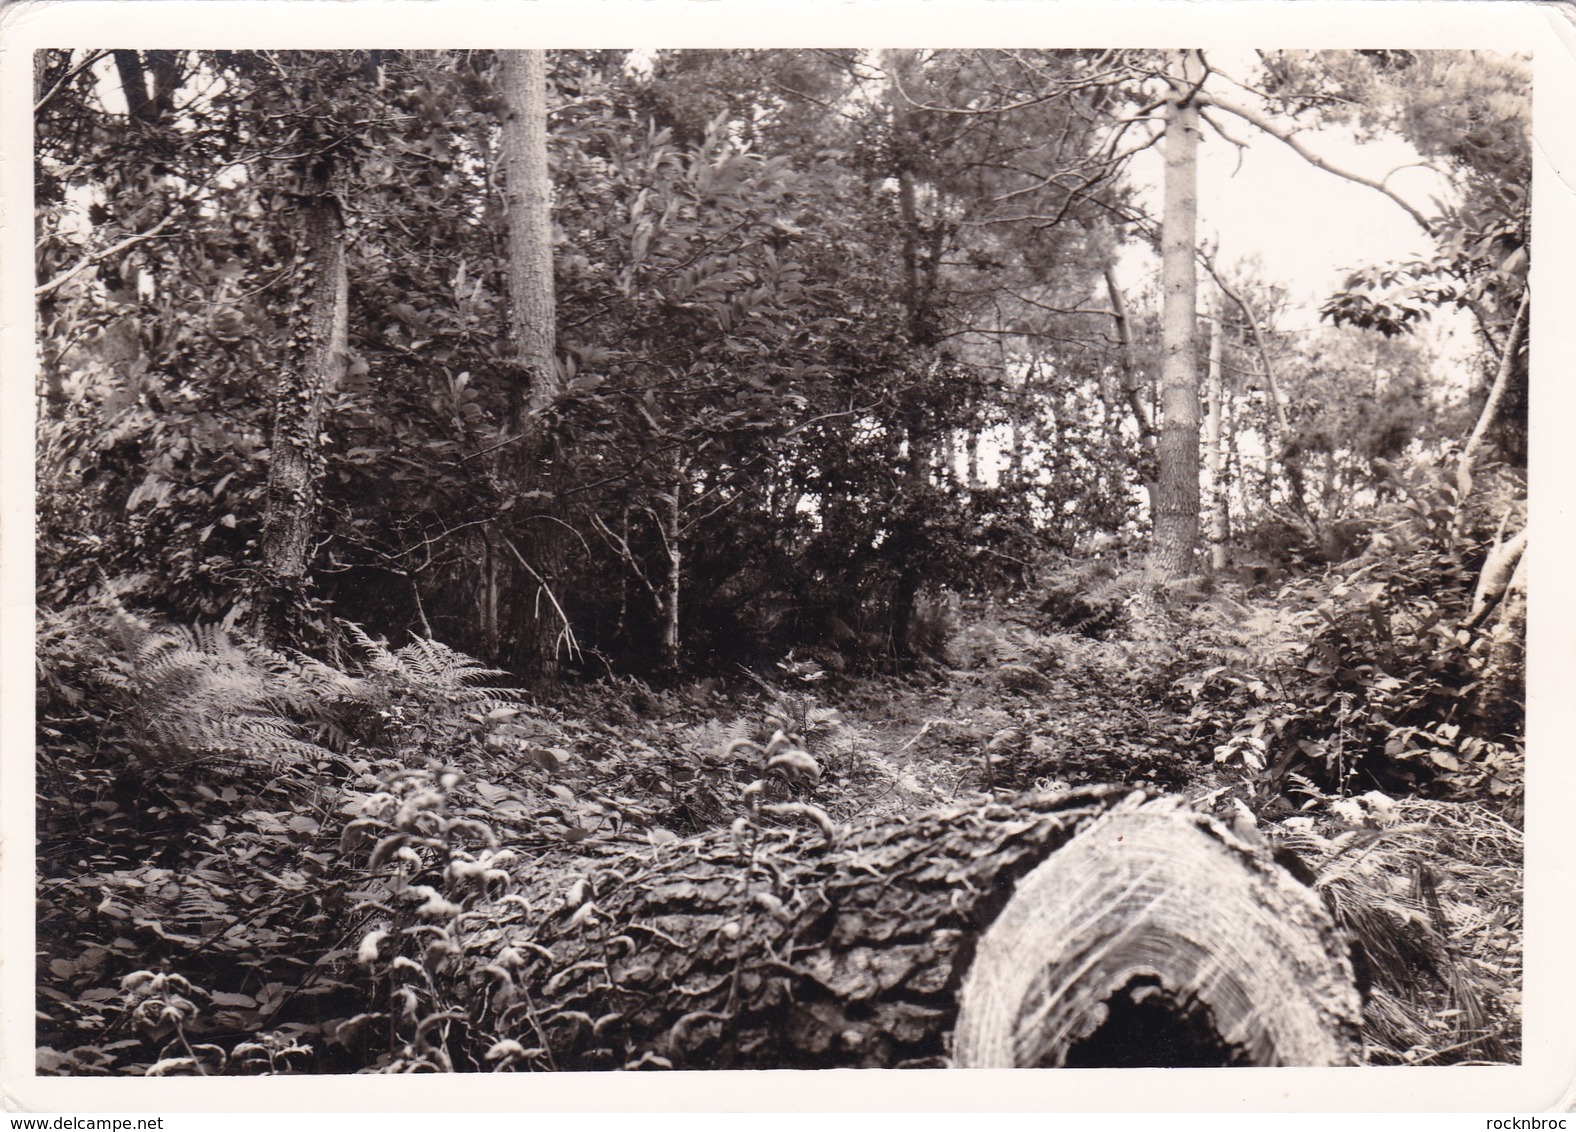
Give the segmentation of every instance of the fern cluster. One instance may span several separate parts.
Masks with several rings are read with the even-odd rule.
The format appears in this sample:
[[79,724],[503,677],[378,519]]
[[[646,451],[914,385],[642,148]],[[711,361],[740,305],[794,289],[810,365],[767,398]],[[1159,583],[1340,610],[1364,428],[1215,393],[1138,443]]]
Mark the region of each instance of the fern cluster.
[[270,648],[229,624],[161,624],[130,613],[111,596],[97,603],[39,615],[39,696],[69,706],[91,699],[105,724],[129,744],[150,771],[199,767],[219,773],[279,775],[325,765],[348,766],[357,754],[371,747],[408,756],[446,756],[444,748],[474,736],[477,717],[519,703],[521,691],[489,683],[504,674],[438,642],[419,638],[397,649],[368,636],[358,625],[340,622],[345,643],[335,664],[297,652]]

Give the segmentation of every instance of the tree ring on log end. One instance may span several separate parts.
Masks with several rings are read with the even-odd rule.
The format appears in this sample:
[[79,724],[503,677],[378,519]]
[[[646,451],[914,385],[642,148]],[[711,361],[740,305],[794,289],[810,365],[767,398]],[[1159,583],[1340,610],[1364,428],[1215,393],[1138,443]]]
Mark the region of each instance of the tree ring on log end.
[[1343,1065],[1355,1062],[1361,1007],[1342,939],[1316,894],[1286,873],[1265,851],[1246,845],[1213,819],[1165,799],[1120,807],[1096,821],[1025,876],[981,940],[961,993],[953,1047],[955,1064],[976,1067],[1046,1066]]

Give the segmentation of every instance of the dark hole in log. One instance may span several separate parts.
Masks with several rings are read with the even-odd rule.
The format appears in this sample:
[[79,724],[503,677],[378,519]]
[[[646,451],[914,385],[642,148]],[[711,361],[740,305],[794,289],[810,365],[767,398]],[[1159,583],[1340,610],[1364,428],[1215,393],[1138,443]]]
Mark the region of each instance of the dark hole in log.
[[1220,1038],[1209,1009],[1195,1001],[1179,1003],[1154,976],[1136,976],[1105,1002],[1109,1015],[1091,1036],[1069,1047],[1065,1063],[1068,1068],[1158,1068],[1215,1067],[1248,1064],[1242,1050],[1233,1048]]

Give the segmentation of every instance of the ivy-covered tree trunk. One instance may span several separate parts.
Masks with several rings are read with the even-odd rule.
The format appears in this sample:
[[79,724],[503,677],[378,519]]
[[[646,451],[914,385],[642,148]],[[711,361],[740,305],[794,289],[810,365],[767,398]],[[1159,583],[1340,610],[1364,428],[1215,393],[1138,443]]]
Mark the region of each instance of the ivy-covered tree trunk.
[[1193,91],[1204,75],[1197,51],[1181,51],[1166,112],[1162,278],[1163,291],[1161,401],[1163,419],[1157,452],[1159,463],[1155,513],[1153,558],[1161,582],[1187,577],[1193,572],[1200,528],[1199,445],[1200,413],[1196,348],[1196,266],[1198,110]]
[[500,51],[500,87],[505,109],[501,137],[506,183],[508,312],[517,371],[507,428],[513,443],[505,465],[516,499],[507,536],[510,580],[507,589],[509,637],[503,659],[528,679],[538,682],[557,678],[562,644],[573,640],[560,595],[565,584],[568,547],[562,510],[555,496],[555,440],[543,427],[539,413],[560,393],[556,355],[556,308],[552,240],[552,193],[547,150],[547,58],[542,50]]
[[310,278],[297,354],[281,368],[275,390],[266,507],[262,536],[262,579],[253,610],[254,625],[270,641],[290,641],[305,627],[301,620],[309,580],[313,541],[318,524],[318,493],[323,467],[322,439],[326,402],[341,382],[346,368],[349,290],[342,215],[332,189],[332,171],[319,167],[312,178],[313,193],[301,207],[301,227]]
[[[835,830],[739,827],[664,846],[582,860],[564,870],[534,875],[528,891],[467,920],[465,955],[454,976],[473,1028],[529,1068],[803,1068],[1075,1063],[1115,1044],[1134,1064],[1341,1064],[1354,1060],[1358,1004],[1343,940],[1316,894],[1209,818],[1122,787],[1093,787],[1002,803],[972,803]],[[1001,1053],[995,1027],[1013,978],[1058,987],[1063,1036],[1040,1034],[1031,1059]],[[1190,1037],[1182,1052],[1154,1043],[1141,1026],[1101,1030],[1107,1004],[1130,992],[1128,971],[1149,975],[1170,1002],[1172,1029]],[[1026,917],[1024,903],[1060,899],[1071,913]],[[1086,972],[1066,956],[1087,948],[1101,960]],[[1035,1016],[1026,1002],[1004,1018],[1021,1029]],[[1000,959],[1001,932],[1004,928],[1023,963]],[[474,1056],[450,1048],[457,1067]]]

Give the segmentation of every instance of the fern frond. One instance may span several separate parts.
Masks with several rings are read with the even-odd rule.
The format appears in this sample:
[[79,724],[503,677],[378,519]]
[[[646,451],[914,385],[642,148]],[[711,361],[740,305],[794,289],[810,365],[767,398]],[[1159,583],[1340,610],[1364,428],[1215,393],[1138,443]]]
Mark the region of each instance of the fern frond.
[[398,666],[393,654],[384,643],[373,639],[358,624],[340,619],[338,623],[364,655],[364,663],[372,671],[382,673],[398,671]]
[[508,675],[504,671],[484,666],[481,662],[442,643],[426,638],[417,637],[392,655],[400,671],[415,682],[433,681],[449,689],[466,685],[479,678]]

